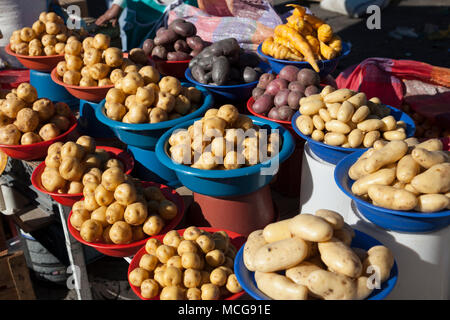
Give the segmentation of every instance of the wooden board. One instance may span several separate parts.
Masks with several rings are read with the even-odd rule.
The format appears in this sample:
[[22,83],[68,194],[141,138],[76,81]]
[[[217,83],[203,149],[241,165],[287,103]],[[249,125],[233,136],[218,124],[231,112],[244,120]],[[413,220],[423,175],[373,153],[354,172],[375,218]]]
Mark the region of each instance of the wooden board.
[[32,300],[36,299],[26,263],[24,255],[22,251],[18,251],[0,258],[0,300]]

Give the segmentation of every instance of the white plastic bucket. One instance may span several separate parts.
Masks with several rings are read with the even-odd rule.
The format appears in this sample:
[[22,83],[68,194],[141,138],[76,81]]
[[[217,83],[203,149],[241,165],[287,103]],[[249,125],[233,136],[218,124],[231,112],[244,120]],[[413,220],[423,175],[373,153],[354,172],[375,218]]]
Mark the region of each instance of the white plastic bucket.
[[343,215],[346,222],[346,215],[350,210],[351,199],[344,194],[337,186],[334,179],[334,173],[335,165],[322,160],[315,155],[311,150],[308,143],[305,143],[302,164],[300,200],[300,212],[305,213],[313,213],[319,209],[328,209],[333,210]]
[[398,265],[399,272],[398,283],[387,299],[450,299],[450,226],[434,232],[424,233],[406,233],[386,230],[375,225],[361,215],[352,201],[349,212],[347,213],[346,222],[356,229],[366,233],[375,238],[392,250]]

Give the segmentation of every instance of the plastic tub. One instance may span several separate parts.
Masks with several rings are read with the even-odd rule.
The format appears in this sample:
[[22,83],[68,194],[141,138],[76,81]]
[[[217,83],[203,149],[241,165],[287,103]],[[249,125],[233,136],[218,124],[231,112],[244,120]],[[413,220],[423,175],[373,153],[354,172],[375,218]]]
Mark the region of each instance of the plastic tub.
[[[41,192],[49,195],[57,202],[65,206],[72,207],[74,203],[82,199],[83,197],[83,193],[75,194],[62,194],[48,191],[42,186],[41,181],[41,176],[46,167],[45,162],[43,162],[34,169],[31,178],[32,185]],[[126,152],[120,149],[106,146],[97,146],[96,150],[97,149],[103,149],[109,153],[112,158],[118,159],[123,163],[124,167],[124,171],[126,174],[130,174],[134,167],[134,161],[132,156]]]
[[190,60],[174,61],[169,61],[158,59],[152,59],[152,60],[156,66],[157,69],[162,75],[167,76],[171,76],[175,77],[179,79],[184,79],[185,77],[185,72],[189,65]]
[[[178,125],[183,122],[203,115],[207,110],[213,106],[213,96],[205,89],[196,85],[197,90],[203,91],[204,101],[202,106],[195,111],[180,118],[163,122],[150,124],[131,124],[115,121],[107,117],[104,111],[104,101],[100,103],[96,110],[96,118],[102,123],[110,127],[119,140],[128,145],[150,150],[154,149],[158,140],[164,132],[173,127]],[[190,83],[182,83],[183,86],[190,86]]]
[[[128,244],[121,245],[117,244],[91,243],[84,240],[80,237],[80,232],[73,227],[70,222],[70,218],[73,212],[71,211],[67,220],[67,225],[70,233],[75,239],[84,244],[95,249],[101,253],[109,256],[118,257],[126,257],[135,255],[145,244],[150,237]],[[162,230],[160,234],[164,234],[174,229],[179,224],[183,217],[184,213],[184,202],[181,196],[174,190],[166,186],[152,182],[142,181],[143,187],[154,186],[159,187],[166,198],[175,203],[178,208],[178,212],[175,218],[168,222]]]
[[90,101],[84,100],[79,100],[79,120],[78,118],[79,126],[79,130],[83,135],[88,135],[95,138],[114,138],[114,133],[110,127],[99,121],[96,116],[96,109],[103,105],[102,102],[98,103]]
[[62,141],[66,140],[68,135],[75,131],[78,124],[76,118],[72,115],[71,119],[71,124],[68,130],[62,134],[53,139],[32,144],[28,145],[0,145],[0,150],[10,157],[16,159],[28,161],[31,160],[36,160],[45,158],[47,154],[47,150],[50,145],[56,142]]
[[[229,237],[232,244],[239,250],[246,240],[244,236],[234,232],[222,229],[214,228],[202,227],[198,228],[212,233],[219,231],[225,231]],[[146,253],[145,248],[145,244],[136,254],[131,261],[128,270],[128,274],[127,278],[129,278],[129,274],[135,269],[139,266],[139,262],[142,256]],[[147,299],[141,296],[140,292],[140,288],[133,285],[129,283],[130,286],[133,291],[140,299],[145,300],[159,300],[159,296],[155,297],[151,299]],[[241,292],[231,295],[223,300],[235,300],[241,297],[245,293],[243,289]],[[162,234],[157,236],[151,237],[162,241],[165,235],[166,234]],[[180,235],[183,235],[185,229],[177,230]]]
[[185,186],[194,192],[209,196],[224,197],[249,194],[267,185],[273,178],[281,163],[285,161],[293,153],[295,146],[295,142],[292,136],[287,129],[277,123],[252,116],[248,116],[253,120],[254,124],[273,130],[278,129],[283,141],[282,147],[279,154],[262,163],[256,165],[230,170],[205,170],[193,168],[192,167],[174,162],[170,157],[168,153],[168,140],[173,132],[178,129],[187,128],[200,118],[190,120],[179,125],[166,132],[159,140],[156,146],[156,154],[159,161],[170,169],[174,170],[180,182]]
[[89,87],[83,87],[76,85],[70,85],[63,82],[57,73],[55,67],[51,72],[51,77],[54,82],[59,85],[64,87],[70,94],[77,98],[81,100],[85,100],[95,102],[99,102],[105,98],[108,90],[114,87],[114,85]]
[[336,183],[341,190],[356,203],[356,207],[362,215],[375,224],[385,229],[406,232],[411,232],[415,233],[435,231],[450,225],[450,210],[444,210],[432,213],[423,213],[411,211],[404,211],[392,210],[373,205],[357,196],[352,193],[351,188],[354,182],[348,175],[349,168],[353,165],[365,150],[360,150],[347,156],[338,163],[335,169],[334,176]]
[[[304,135],[298,128],[296,124],[297,118],[301,115],[299,111],[297,111],[292,118],[292,126],[294,130],[299,136],[308,141],[311,149],[318,157],[325,161],[333,164],[337,164],[340,160],[349,154],[358,151],[363,150],[367,150],[367,148],[345,148],[338,146],[333,146],[320,142],[314,140],[309,136]],[[415,124],[413,120],[405,113],[391,106],[386,106],[391,109],[391,114],[397,121],[401,120],[405,122],[407,126],[406,131],[407,137],[412,137],[415,132]]]
[[[257,300],[272,300],[258,289],[254,276],[254,272],[248,270],[245,266],[243,259],[243,254],[244,244],[236,255],[234,269],[236,276],[243,289],[252,297]],[[375,289],[372,293],[366,300],[384,300],[394,288],[397,282],[398,276],[398,271],[397,262],[394,260],[394,265],[391,271],[390,276],[382,285],[380,289]],[[376,245],[383,245],[379,241],[364,233],[355,229],[355,237],[352,241],[351,246],[367,250]]]
[[[193,83],[198,86],[206,88],[218,96],[222,99],[224,98],[233,101],[244,101],[248,99],[251,95],[252,91],[257,85],[259,80],[253,82],[236,85],[226,85],[220,86],[205,84],[200,83],[193,78],[190,68],[187,68],[185,72],[185,77],[188,81]],[[269,65],[265,63],[261,62],[258,66],[266,73],[272,71]]]
[[28,69],[49,72],[56,67],[56,66],[60,61],[64,61],[64,54],[59,55],[41,56],[30,56],[17,54],[12,51],[9,43],[5,48],[6,53],[17,58],[17,59],[24,67]]
[[[332,73],[336,68],[338,64],[340,59],[346,56],[350,53],[351,49],[351,44],[346,42],[342,42],[342,53],[337,57],[333,59],[329,60],[318,60],[317,63],[320,71],[318,75],[322,78]],[[307,68],[312,69],[312,66],[308,62],[304,61],[292,61],[286,60],[276,59],[270,56],[264,54],[261,49],[262,47],[262,42],[257,49],[258,54],[262,57],[268,60],[268,62],[273,71],[278,74],[282,68],[288,65],[293,65],[300,69]]]

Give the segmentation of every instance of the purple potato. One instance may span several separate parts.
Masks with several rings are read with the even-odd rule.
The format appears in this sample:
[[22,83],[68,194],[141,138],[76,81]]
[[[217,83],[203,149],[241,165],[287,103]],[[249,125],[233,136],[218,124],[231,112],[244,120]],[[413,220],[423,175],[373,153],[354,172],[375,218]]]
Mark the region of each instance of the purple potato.
[[320,91],[318,87],[313,85],[309,85],[311,86],[306,87],[305,92],[304,91],[305,96],[308,96],[320,93]]
[[300,70],[296,67],[292,65],[287,65],[281,69],[279,73],[279,77],[286,80],[290,82],[293,81],[297,80],[297,75],[299,71]]
[[278,108],[272,108],[269,112],[267,116],[272,119],[276,120],[280,120],[280,116],[278,110]]
[[252,107],[255,112],[259,114],[263,114],[269,111],[270,108],[273,107],[273,96],[272,96],[268,94],[264,94],[258,98],[253,105],[253,107]]
[[258,83],[257,87],[264,89],[266,89],[267,85],[273,80],[275,79],[275,74],[265,73],[261,75],[259,79],[259,83]]
[[320,79],[319,74],[314,71],[314,70],[306,68],[302,68],[298,73],[297,76],[297,80],[299,81],[306,87],[310,85],[317,85],[317,87],[320,83]]
[[175,51],[180,52],[190,53],[192,50],[188,45],[185,40],[179,39],[175,41],[174,46]]
[[252,97],[256,100],[258,98],[263,95],[265,90],[261,88],[255,87],[252,91]]
[[152,51],[155,46],[154,41],[153,39],[146,39],[143,44],[142,48],[147,56],[151,54]]
[[303,93],[304,92],[306,87],[299,81],[292,81],[294,82],[290,82],[288,86],[288,89],[292,91],[298,91]]
[[280,120],[289,121],[291,120],[293,115],[294,115],[294,110],[292,110],[289,106],[285,105],[283,106],[282,106],[277,109],[279,116]]
[[277,78],[276,79],[272,81],[267,85],[266,89],[266,93],[270,94],[274,96],[282,89],[286,89],[288,85],[288,83],[285,79]]
[[274,99],[274,103],[276,107],[279,107],[283,105],[287,105],[288,103],[288,98],[290,91],[289,89],[282,89],[275,95]]
[[295,111],[299,109],[299,100],[304,97],[304,94],[302,92],[298,91],[291,91],[289,94],[288,98],[288,102],[287,104],[291,109],[295,110]]

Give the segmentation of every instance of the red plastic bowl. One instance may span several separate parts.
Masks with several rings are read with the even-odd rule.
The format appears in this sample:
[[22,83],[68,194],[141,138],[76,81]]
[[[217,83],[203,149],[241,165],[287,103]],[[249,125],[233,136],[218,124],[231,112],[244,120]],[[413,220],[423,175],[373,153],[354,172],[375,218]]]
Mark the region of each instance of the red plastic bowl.
[[[73,227],[70,222],[70,218],[73,212],[71,211],[67,220],[67,224],[70,234],[77,240],[82,243],[95,249],[105,255],[116,257],[126,257],[135,255],[142,246],[145,246],[146,241],[151,237],[128,244],[119,245],[117,244],[93,243],[88,242],[82,239],[80,235],[80,232]],[[159,187],[166,198],[175,203],[178,209],[177,215],[170,221],[166,225],[162,230],[160,234],[164,234],[174,229],[181,221],[184,215],[184,202],[181,196],[173,189],[164,185],[152,182],[142,181],[142,186],[147,187],[152,186]]]
[[179,79],[184,79],[185,77],[185,72],[189,65],[190,60],[176,61],[169,61],[158,59],[154,59],[154,65],[155,63],[157,69],[162,75],[171,76],[175,77]]
[[[55,201],[65,206],[72,207],[75,202],[80,201],[83,197],[83,193],[73,194],[63,194],[52,192],[47,191],[42,185],[41,180],[41,176],[46,167],[45,162],[43,162],[37,166],[33,172],[31,178],[32,185],[38,190],[43,193],[50,195]],[[130,174],[134,167],[134,160],[132,156],[128,153],[120,149],[112,147],[104,146],[97,146],[97,149],[103,149],[109,153],[111,157],[118,159],[122,162],[124,166],[124,170],[126,174]]]
[[114,85],[104,86],[98,87],[100,86],[90,87],[83,87],[75,85],[70,85],[63,82],[57,73],[56,68],[51,71],[51,77],[53,81],[59,85],[63,86],[71,95],[78,99],[85,100],[93,102],[99,102],[105,98],[108,90],[114,87]]
[[78,123],[76,118],[72,115],[70,121],[71,119],[71,125],[67,131],[53,139],[32,144],[28,145],[8,145],[0,144],[0,150],[12,158],[29,161],[29,160],[33,160],[42,159],[46,157],[48,147],[53,143],[61,141],[65,141],[68,135],[74,131],[77,127]]
[[[232,244],[236,247],[238,251],[246,241],[246,237],[237,233],[230,231],[222,229],[206,227],[200,227],[198,228],[210,232],[225,231],[228,235]],[[135,268],[139,267],[139,263],[142,256],[146,253],[145,248],[145,244],[135,255],[130,263],[128,270],[128,274],[127,278],[129,279],[129,275]],[[133,291],[140,299],[145,300],[159,300],[159,296],[149,299],[142,297],[140,293],[140,288],[133,285],[130,282],[129,284]],[[237,293],[225,298],[225,300],[235,300],[242,296],[245,292],[243,289],[241,292]],[[162,241],[165,235],[166,234],[162,234],[157,236],[151,237]],[[185,229],[177,230],[180,235],[183,235]]]
[[9,43],[5,48],[6,53],[17,58],[18,60],[25,68],[35,70],[47,72],[51,71],[59,62],[64,60],[64,54],[57,55],[43,56],[30,56],[17,54],[12,51]]

